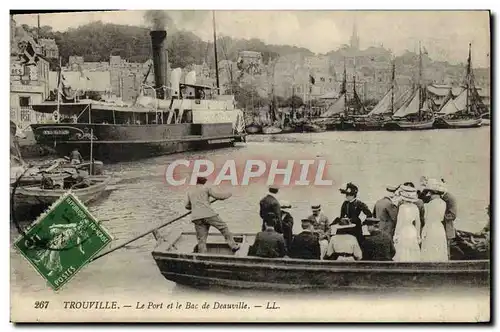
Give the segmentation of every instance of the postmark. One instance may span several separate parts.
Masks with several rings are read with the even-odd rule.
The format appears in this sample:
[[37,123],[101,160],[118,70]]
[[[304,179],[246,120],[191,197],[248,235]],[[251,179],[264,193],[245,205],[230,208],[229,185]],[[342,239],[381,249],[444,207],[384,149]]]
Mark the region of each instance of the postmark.
[[14,243],[15,247],[47,282],[53,290],[58,290],[67,283],[79,271],[90,262],[92,258],[110,243],[113,238],[109,233],[88,210],[85,205],[69,190],[55,202],[47,211],[40,215],[37,219]]

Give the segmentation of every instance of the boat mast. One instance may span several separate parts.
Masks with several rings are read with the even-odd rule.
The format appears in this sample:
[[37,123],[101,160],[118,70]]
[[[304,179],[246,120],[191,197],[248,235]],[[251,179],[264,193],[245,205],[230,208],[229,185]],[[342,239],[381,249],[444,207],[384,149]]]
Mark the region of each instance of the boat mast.
[[60,90],[62,83],[62,66],[61,57],[59,57],[59,80],[57,90],[57,115],[58,113],[57,119],[58,117],[57,122],[59,122],[60,116],[60,95],[61,91]]
[[215,15],[215,11],[213,11],[213,29],[214,43],[215,63],[215,69],[217,93],[219,96],[220,94],[219,78],[218,65],[217,49],[216,36],[216,32]]
[[421,109],[422,111],[423,104],[423,100],[422,95],[423,97],[422,84],[422,58],[421,45],[419,40],[419,64],[418,83],[419,103],[419,108],[418,112],[419,116],[419,120],[423,119],[422,118]]
[[346,70],[346,65],[345,56],[344,58],[344,73],[342,86],[341,93],[345,94],[344,95],[344,114],[347,115],[347,93]]
[[393,59],[392,65],[392,69],[391,86],[391,112],[393,115],[394,111],[394,98],[395,80],[395,59]]
[[469,50],[467,63],[466,76],[466,90],[467,88],[466,95],[466,107],[467,113],[470,113],[470,107],[469,103],[470,93],[470,88],[471,70],[471,43],[469,43]]

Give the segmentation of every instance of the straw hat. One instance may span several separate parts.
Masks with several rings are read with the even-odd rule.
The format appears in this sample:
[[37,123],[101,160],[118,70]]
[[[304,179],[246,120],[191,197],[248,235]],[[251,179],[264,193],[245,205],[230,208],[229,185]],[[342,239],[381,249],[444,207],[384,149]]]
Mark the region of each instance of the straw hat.
[[387,186],[386,189],[388,192],[394,193],[399,189],[400,185],[396,186],[390,185],[392,186]]
[[281,201],[280,202],[281,209],[290,209],[292,207],[290,203],[287,201],[283,201],[285,200]]
[[312,205],[311,208],[313,212],[317,212],[321,211],[321,205],[319,204],[317,205]]
[[400,196],[402,200],[409,202],[416,202],[418,199],[417,190],[414,188],[410,186],[404,186],[404,185],[399,188],[399,196]]
[[341,218],[338,224],[334,225],[337,230],[344,229],[352,228],[355,227],[355,224],[351,223],[349,219],[347,218]]

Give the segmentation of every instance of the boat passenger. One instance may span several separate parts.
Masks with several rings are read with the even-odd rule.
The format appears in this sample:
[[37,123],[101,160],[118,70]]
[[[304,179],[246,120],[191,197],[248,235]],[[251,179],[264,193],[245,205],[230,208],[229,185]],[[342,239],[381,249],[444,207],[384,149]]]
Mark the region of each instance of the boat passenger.
[[486,226],[482,229],[481,233],[484,234],[488,233],[490,232],[490,228],[491,212],[490,205],[488,205],[486,209],[487,210],[488,218],[488,222]]
[[54,183],[53,179],[47,176],[45,172],[42,172],[41,187],[41,189],[54,189]]
[[71,189],[79,189],[86,188],[92,185],[88,172],[81,170],[76,172],[78,173],[72,175],[72,177],[75,181],[75,182],[71,187]]
[[263,232],[265,228],[264,220],[268,214],[270,212],[274,213],[278,218],[278,222],[275,226],[275,230],[279,233],[282,233],[281,220],[282,220],[281,213],[281,205],[276,197],[279,191],[279,187],[275,185],[271,185],[268,190],[268,194],[260,200],[260,216],[263,220],[262,227]]
[[253,245],[250,247],[248,255],[253,256],[269,258],[278,258],[286,256],[286,250],[285,241],[283,235],[276,232],[274,227],[278,220],[277,216],[272,212],[268,212],[264,222],[265,226],[265,230],[260,232],[257,234]]
[[336,233],[331,238],[327,250],[326,254],[325,259],[330,260],[334,260],[351,261],[358,260],[362,259],[362,252],[358,241],[356,237],[350,234],[356,225],[352,223],[346,218],[342,218],[336,226]]
[[445,216],[446,204],[441,197],[445,191],[443,183],[439,180],[433,179],[429,179],[424,190],[424,195],[429,197],[429,201],[426,205],[425,214],[426,223],[422,231],[421,258],[422,261],[447,261],[449,258],[449,252],[446,232],[443,223]]
[[394,235],[394,231],[396,224],[399,204],[400,202],[400,197],[396,193],[399,187],[391,186],[386,188],[388,194],[376,202],[374,206],[373,213],[373,217],[378,218],[380,221],[378,225],[379,230],[383,232],[392,238]]
[[288,251],[292,242],[293,234],[293,226],[294,222],[293,218],[289,212],[288,211],[291,207],[290,203],[286,201],[282,201],[280,202],[281,208],[281,215],[282,221],[281,219],[282,228],[283,232],[282,233],[284,237],[287,248]]
[[290,250],[288,255],[292,258],[307,259],[320,259],[321,255],[319,240],[317,235],[314,231],[313,222],[311,219],[307,218],[301,220],[301,226],[303,230],[300,234],[294,236],[292,241]]
[[363,242],[362,246],[363,260],[372,261],[391,261],[395,254],[395,248],[391,236],[380,229],[380,220],[376,218],[366,218],[362,223],[367,226],[370,235],[366,236]]
[[448,256],[450,259],[451,248],[451,244],[453,240],[456,236],[456,230],[454,225],[457,215],[457,201],[455,197],[447,191],[447,189],[443,179],[441,179],[443,193],[440,198],[445,202],[446,206],[445,214],[443,220],[443,226],[444,224],[447,240]]
[[197,249],[199,253],[207,253],[207,247],[206,243],[208,236],[210,227],[212,226],[219,230],[226,240],[229,246],[233,252],[236,252],[240,247],[234,240],[232,235],[227,225],[212,208],[210,204],[210,198],[214,198],[218,200],[224,200],[229,198],[233,194],[229,193],[219,193],[212,188],[206,185],[207,179],[203,177],[198,177],[196,187],[187,193],[186,209],[191,210],[191,217],[194,224],[198,242]]
[[399,207],[397,221],[393,239],[396,253],[393,259],[394,261],[407,262],[417,262],[421,260],[420,255],[420,220],[419,209],[415,203],[418,199],[416,189],[408,186],[401,186],[398,191],[401,198],[401,203]]
[[[421,226],[421,230],[423,229],[425,222],[425,212],[424,203],[422,199],[418,197],[418,190],[417,192],[417,196],[418,198],[416,202],[415,203],[419,209],[420,215]],[[407,186],[414,188],[415,188],[415,185],[411,182],[406,182],[402,185]]]
[[372,213],[366,204],[358,199],[357,200],[358,191],[358,187],[350,182],[346,185],[345,189],[341,188],[340,192],[345,195],[346,198],[341,207],[340,218],[349,218],[351,222],[355,225],[354,229],[355,235],[360,244],[363,240],[362,229],[360,215],[362,211],[365,217],[372,217]]
[[321,204],[311,206],[312,211],[312,215],[308,217],[313,223],[314,232],[317,234],[319,240],[321,251],[321,259],[325,256],[328,245],[330,238],[330,223],[328,219],[321,211]]
[[83,162],[83,158],[78,149],[76,148],[70,153],[69,160],[70,158],[70,163],[73,165],[79,164]]

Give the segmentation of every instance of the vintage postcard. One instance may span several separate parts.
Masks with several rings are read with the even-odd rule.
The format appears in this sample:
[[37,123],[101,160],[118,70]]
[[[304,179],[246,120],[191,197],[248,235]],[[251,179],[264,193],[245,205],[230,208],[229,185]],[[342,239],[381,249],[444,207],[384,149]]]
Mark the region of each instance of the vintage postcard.
[[490,11],[290,11],[126,10],[113,11],[10,14],[10,318],[13,323],[39,322],[491,322],[490,210],[491,106]]

